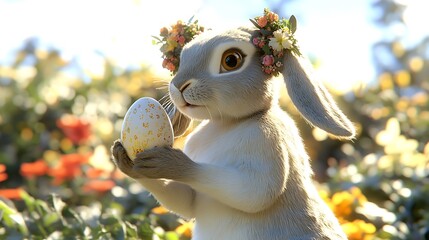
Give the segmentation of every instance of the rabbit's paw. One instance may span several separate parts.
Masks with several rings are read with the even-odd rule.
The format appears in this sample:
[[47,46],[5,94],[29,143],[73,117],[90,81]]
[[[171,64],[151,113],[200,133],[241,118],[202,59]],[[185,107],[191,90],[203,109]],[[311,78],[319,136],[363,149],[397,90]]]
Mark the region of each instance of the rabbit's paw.
[[162,178],[174,180],[187,180],[192,177],[196,170],[197,164],[190,159],[180,150],[169,147],[155,147],[155,148],[147,150],[137,154],[136,158],[134,161],[134,171],[138,172],[146,177],[151,178]]
[[134,164],[133,162],[128,156],[125,149],[122,144],[120,140],[119,139],[114,142],[114,143],[111,148],[111,152],[113,157],[113,161],[118,168],[125,174],[132,178],[136,179],[144,177],[143,175],[138,172],[137,173],[134,169]]

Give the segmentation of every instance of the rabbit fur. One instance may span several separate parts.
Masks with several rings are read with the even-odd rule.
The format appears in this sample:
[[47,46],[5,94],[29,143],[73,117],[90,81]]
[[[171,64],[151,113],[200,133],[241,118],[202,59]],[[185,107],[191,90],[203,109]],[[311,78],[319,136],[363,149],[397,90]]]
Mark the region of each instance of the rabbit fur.
[[[255,28],[238,28],[221,33],[209,32],[200,35],[186,45],[181,53],[180,66],[170,84],[169,95],[178,110],[173,120],[176,135],[183,133],[191,123],[190,119],[204,120],[188,137],[183,151],[169,147],[159,147],[139,153],[134,160],[129,159],[120,141],[116,141],[112,148],[114,160],[119,169],[142,184],[161,204],[173,212],[187,219],[195,219],[194,240],[211,239],[346,239],[337,219],[320,197],[312,182],[312,172],[308,156],[294,121],[278,105],[279,81],[262,72],[260,63],[261,55],[251,43],[251,36],[257,33]],[[300,59],[288,51],[284,57],[283,77],[290,96],[295,105],[309,123],[341,138],[351,139],[354,135],[354,127],[339,109],[323,85],[312,78]],[[229,49],[239,49],[244,55],[243,65],[235,71],[220,72],[222,54]]]

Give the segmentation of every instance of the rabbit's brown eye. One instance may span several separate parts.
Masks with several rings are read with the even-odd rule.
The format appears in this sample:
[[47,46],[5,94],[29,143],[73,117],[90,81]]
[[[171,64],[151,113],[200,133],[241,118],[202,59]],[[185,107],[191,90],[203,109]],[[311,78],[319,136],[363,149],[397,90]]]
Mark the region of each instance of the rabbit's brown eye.
[[237,69],[241,67],[243,63],[244,55],[239,49],[237,49],[233,48],[228,50],[223,53],[221,61],[221,67],[220,72],[222,73],[232,71]]

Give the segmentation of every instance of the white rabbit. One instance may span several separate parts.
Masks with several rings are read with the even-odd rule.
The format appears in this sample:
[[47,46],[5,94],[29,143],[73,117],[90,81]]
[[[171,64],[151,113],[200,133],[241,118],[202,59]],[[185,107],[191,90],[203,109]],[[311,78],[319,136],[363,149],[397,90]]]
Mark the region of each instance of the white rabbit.
[[[123,172],[141,183],[165,207],[184,218],[196,220],[192,239],[342,239],[347,239],[336,218],[320,197],[312,182],[312,172],[307,154],[297,128],[292,119],[279,107],[278,100],[279,87],[275,79],[261,71],[260,54],[250,40],[256,29],[240,28],[219,34],[208,32],[199,35],[185,46],[181,54],[180,66],[169,87],[171,98],[178,110],[173,123],[176,135],[183,133],[190,123],[189,118],[205,120],[189,136],[183,151],[169,147],[160,147],[140,153],[135,160],[129,160],[119,140],[111,148],[116,164]],[[353,138],[355,131],[352,124],[337,107],[330,95],[321,83],[311,78],[297,57],[289,51],[284,56],[283,75],[289,95],[297,108],[308,122],[336,136],[348,139]]]

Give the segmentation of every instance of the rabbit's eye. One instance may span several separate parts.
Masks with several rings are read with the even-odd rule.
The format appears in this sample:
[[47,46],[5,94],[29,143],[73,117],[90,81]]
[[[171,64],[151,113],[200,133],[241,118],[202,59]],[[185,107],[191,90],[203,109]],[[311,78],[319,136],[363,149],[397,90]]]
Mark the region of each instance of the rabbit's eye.
[[223,73],[235,70],[241,67],[245,56],[244,55],[239,49],[234,48],[228,50],[223,53],[221,61],[221,67],[220,72]]

